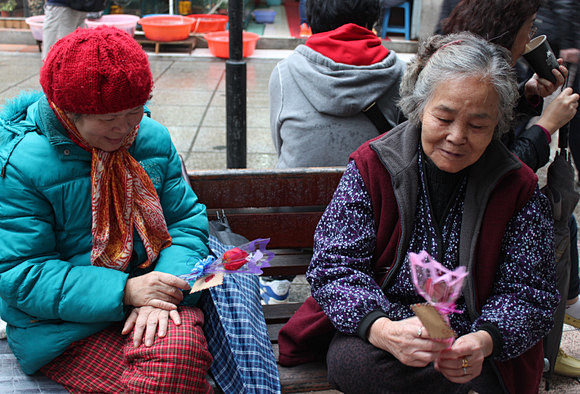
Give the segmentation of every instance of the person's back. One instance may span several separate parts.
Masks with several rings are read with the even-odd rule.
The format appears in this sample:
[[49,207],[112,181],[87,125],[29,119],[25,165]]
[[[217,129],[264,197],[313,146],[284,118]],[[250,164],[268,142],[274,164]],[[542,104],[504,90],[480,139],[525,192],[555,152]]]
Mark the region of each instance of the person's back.
[[362,111],[375,103],[389,125],[393,126],[397,123],[398,111],[396,106],[399,96],[398,91],[405,64],[395,53],[385,48],[379,38],[369,30],[377,20],[379,13],[379,0],[360,1],[355,4],[344,0],[332,5],[326,0],[308,0],[307,5],[308,18],[314,34],[290,56],[278,64],[270,78],[270,118],[272,135],[279,159],[277,166],[281,168],[319,166],[346,166],[350,154],[364,142],[388,130],[378,130],[374,124]]

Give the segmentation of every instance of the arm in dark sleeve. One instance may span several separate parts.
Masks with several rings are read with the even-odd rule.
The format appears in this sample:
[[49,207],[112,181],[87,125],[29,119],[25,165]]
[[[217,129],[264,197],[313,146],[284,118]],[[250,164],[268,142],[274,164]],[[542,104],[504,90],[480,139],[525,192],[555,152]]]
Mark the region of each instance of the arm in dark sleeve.
[[535,172],[549,161],[550,147],[544,131],[540,126],[535,125],[521,132],[516,137],[513,133],[509,133],[503,136],[502,140],[509,150],[513,153],[523,162],[527,165]]

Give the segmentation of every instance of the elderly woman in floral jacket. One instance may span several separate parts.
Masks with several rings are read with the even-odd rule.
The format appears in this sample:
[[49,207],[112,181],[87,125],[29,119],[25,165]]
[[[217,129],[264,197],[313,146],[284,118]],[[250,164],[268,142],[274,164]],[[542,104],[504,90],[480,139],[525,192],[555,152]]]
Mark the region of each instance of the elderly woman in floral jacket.
[[[352,156],[342,179],[317,228],[313,258],[307,273],[313,295],[280,332],[280,363],[297,364],[312,357],[308,347],[335,332],[327,353],[329,380],[344,392],[505,392],[537,392],[543,367],[542,337],[553,327],[552,314],[559,300],[554,277],[553,226],[549,200],[539,191],[535,174],[504,147],[497,137],[508,129],[518,91],[506,51],[469,33],[434,37],[424,43],[403,78],[401,108],[409,120],[359,148]],[[425,302],[413,285],[408,254],[425,250],[449,270],[464,266],[468,274],[454,309],[449,314],[450,325],[458,337],[452,344],[435,338],[411,309],[411,305]]]

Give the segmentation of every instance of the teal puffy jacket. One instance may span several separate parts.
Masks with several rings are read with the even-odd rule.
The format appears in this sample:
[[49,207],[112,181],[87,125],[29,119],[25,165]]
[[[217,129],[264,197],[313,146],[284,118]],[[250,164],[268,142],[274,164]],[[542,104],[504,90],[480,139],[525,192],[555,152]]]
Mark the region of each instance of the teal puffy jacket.
[[[90,265],[90,254],[92,246],[91,187],[91,154],[71,141],[51,110],[44,95],[26,93],[6,105],[0,119],[0,315],[8,324],[7,332],[9,344],[25,373],[31,374],[63,352],[71,343],[98,332],[112,323],[124,320],[126,309],[122,302],[127,278],[147,273],[136,266],[146,260],[145,250],[135,231],[134,258],[125,272]],[[188,273],[197,260],[208,255],[208,225],[205,207],[181,177],[180,160],[166,128],[144,115],[136,140],[128,150],[149,174],[159,196],[173,244],[162,251],[157,261],[149,269],[178,275]],[[198,294],[185,298],[187,304],[196,303]]]

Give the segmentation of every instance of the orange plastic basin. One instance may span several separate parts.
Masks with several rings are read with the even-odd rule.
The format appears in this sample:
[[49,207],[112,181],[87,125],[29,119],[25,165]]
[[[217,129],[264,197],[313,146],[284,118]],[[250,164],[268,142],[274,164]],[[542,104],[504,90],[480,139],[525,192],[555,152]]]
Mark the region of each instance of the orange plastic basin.
[[191,33],[205,33],[219,31],[225,31],[227,26],[228,20],[228,15],[203,14],[191,14],[186,17],[193,19],[194,22],[191,29]]
[[138,23],[140,24],[143,30],[145,37],[150,40],[163,42],[172,41],[179,41],[187,39],[191,31],[191,26],[194,21],[190,18],[178,15],[156,15],[154,16],[148,16],[140,19]]
[[[209,50],[214,56],[222,58],[229,58],[229,31],[222,31],[218,32],[214,32],[206,33],[204,36],[208,43]],[[260,37],[257,33],[243,31],[243,57],[249,57],[254,53],[257,42]]]

